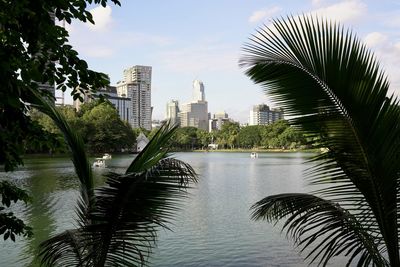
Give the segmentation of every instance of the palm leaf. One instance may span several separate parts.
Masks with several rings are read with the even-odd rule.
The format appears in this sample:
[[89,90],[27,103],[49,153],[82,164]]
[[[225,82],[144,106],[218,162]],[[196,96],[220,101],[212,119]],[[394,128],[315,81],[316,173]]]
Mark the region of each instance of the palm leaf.
[[72,262],[84,266],[139,266],[146,265],[148,256],[155,243],[158,226],[166,228],[187,195],[186,190],[190,182],[196,182],[196,175],[193,169],[187,164],[179,160],[166,157],[166,142],[177,128],[170,128],[167,123],[157,133],[155,137],[130,166],[130,172],[123,175],[112,173],[107,175],[107,185],[98,189],[95,195],[95,204],[88,213],[86,223],[80,225],[79,229],[73,230],[74,236],[68,231],[56,236],[42,244],[41,249],[42,262],[50,266],[63,266]]
[[42,96],[33,90],[32,89],[28,98],[32,106],[51,118],[64,136],[66,142],[71,152],[71,159],[75,168],[75,172],[80,182],[80,189],[82,201],[82,205],[80,205],[79,214],[82,219],[89,208],[89,207],[94,205],[94,198],[93,194],[94,187],[92,171],[84,146],[82,138],[75,132],[72,129],[61,112],[55,107],[54,102],[50,102],[48,98]]
[[[281,219],[287,218],[283,227],[298,246],[302,246],[304,250],[317,239],[321,240],[317,246],[308,252],[307,258],[311,258],[312,263],[319,257],[319,263],[323,265],[327,264],[331,257],[343,254],[350,257],[349,264],[359,255],[358,266],[369,266],[372,262],[378,266],[387,265],[387,262],[381,255],[378,247],[379,243],[373,236],[369,234],[353,215],[341,207],[336,203],[309,194],[295,193],[291,194],[283,194],[267,197],[259,201],[252,206],[253,212],[252,218],[256,220],[264,219],[270,222],[276,222]],[[318,226],[320,229],[315,231]]]
[[[246,74],[256,83],[261,84],[274,102],[284,108],[285,114],[294,117],[290,122],[318,140],[320,146],[328,148],[329,152],[315,159],[319,163],[310,170],[308,178],[312,184],[325,187],[314,192],[331,201],[338,203],[354,216],[366,232],[374,236],[378,233],[379,247],[384,246],[389,256],[390,263],[394,266],[400,265],[399,257],[397,212],[400,159],[398,155],[400,147],[400,116],[397,99],[386,97],[389,84],[373,55],[351,32],[334,23],[307,16],[301,16],[273,21],[273,28],[264,28],[259,30],[244,47],[246,54],[241,61],[241,65],[246,68]],[[355,251],[362,251],[362,243],[359,248]],[[345,250],[347,245],[342,244]]]

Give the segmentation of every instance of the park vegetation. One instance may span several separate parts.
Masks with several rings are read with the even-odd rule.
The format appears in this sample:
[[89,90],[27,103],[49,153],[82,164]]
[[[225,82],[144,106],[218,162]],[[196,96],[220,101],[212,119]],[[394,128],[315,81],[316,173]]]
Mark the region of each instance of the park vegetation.
[[285,120],[281,120],[269,125],[241,126],[236,122],[227,122],[223,124],[221,130],[209,132],[192,127],[182,127],[177,130],[174,137],[171,141],[171,145],[177,150],[209,149],[208,144],[217,144],[219,149],[277,149],[284,150],[309,148],[306,136],[300,131],[291,126]]
[[[73,130],[83,138],[86,150],[90,153],[119,152],[124,151],[131,151],[136,141],[136,135],[129,123],[122,121],[113,105],[108,100],[98,100],[83,104],[78,112],[71,106],[62,106],[57,108],[63,115]],[[29,141],[27,145],[28,152],[33,153],[66,153],[68,149],[63,135],[50,117],[36,110],[32,110],[31,116],[34,121],[41,125],[45,132],[44,136],[48,142],[43,142],[37,143]]]
[[[219,149],[256,149],[289,150],[311,148],[304,133],[289,125],[287,120],[281,120],[268,125],[241,126],[236,122],[227,122],[222,125],[222,129],[210,132],[193,127],[181,127],[176,130],[173,137],[168,144],[176,151],[208,150],[208,144],[217,144]],[[137,136],[142,132],[150,139],[154,136],[158,129],[149,130],[138,128],[132,129],[128,123],[120,120],[116,111],[110,102],[106,100],[96,100],[82,105],[78,113],[72,106],[56,107],[64,116],[73,129],[82,136],[87,150],[93,154],[107,152],[133,151]],[[35,138],[26,138],[28,153],[66,153],[67,149],[62,133],[50,118],[43,113],[33,110],[31,116],[44,130],[42,141],[37,143]]]

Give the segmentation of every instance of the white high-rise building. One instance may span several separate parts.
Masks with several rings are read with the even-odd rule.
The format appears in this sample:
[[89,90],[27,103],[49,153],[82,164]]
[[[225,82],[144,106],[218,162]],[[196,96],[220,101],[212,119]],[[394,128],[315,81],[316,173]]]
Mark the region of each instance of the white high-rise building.
[[195,101],[205,101],[205,97],[204,86],[203,82],[199,80],[194,80],[193,83],[193,95],[192,100]]
[[144,128],[151,131],[151,116],[152,112],[151,101],[151,85],[152,67],[148,66],[143,66],[137,65],[123,71],[124,78],[125,79],[117,84],[117,90],[118,96],[122,97],[126,97],[131,99],[131,115],[129,121],[133,128]]
[[180,123],[179,118],[179,104],[178,100],[172,100],[167,103],[166,112],[166,119],[169,120],[170,120],[171,124],[178,124]]
[[266,125],[271,124],[278,120],[283,119],[283,110],[281,109],[270,109],[268,105],[264,104],[259,104],[261,105],[255,105],[251,111],[250,109],[250,118],[249,125]]
[[179,115],[181,127],[190,127],[188,126],[194,127],[208,131],[208,125],[209,127],[208,118],[208,104],[205,100],[204,83],[196,79],[193,83],[193,98],[191,102],[182,105]]

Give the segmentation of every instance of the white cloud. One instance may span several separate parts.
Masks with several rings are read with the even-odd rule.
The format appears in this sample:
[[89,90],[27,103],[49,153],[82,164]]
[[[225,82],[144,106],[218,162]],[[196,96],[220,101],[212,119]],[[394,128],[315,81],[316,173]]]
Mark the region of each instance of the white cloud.
[[112,27],[113,22],[112,15],[112,10],[110,6],[102,7],[101,5],[90,10],[91,15],[92,14],[95,24],[93,24],[89,22],[85,24],[90,30],[94,31],[98,31],[102,32],[110,30]]
[[323,7],[311,11],[311,13],[325,18],[342,22],[346,22],[359,20],[366,15],[368,10],[367,5],[363,1],[359,0],[345,0],[338,3]]
[[270,7],[255,11],[249,18],[248,21],[251,23],[255,23],[263,20],[267,18],[271,18],[274,15],[278,13],[282,10],[282,8],[278,6],[272,6],[274,7]]
[[400,77],[398,74],[398,62],[400,62],[400,42],[393,42],[388,35],[378,32],[373,32],[365,35],[364,41],[369,48],[371,48],[377,59],[387,75],[391,85],[389,93],[395,93],[400,97]]
[[364,42],[370,47],[372,47],[377,46],[386,42],[387,42],[388,38],[387,35],[383,34],[379,32],[371,32],[364,38]]

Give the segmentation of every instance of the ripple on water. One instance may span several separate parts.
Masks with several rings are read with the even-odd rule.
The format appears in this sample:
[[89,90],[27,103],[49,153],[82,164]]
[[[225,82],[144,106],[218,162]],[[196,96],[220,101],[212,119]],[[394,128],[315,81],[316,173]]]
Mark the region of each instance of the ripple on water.
[[[307,266],[288,240],[280,232],[280,227],[265,223],[251,221],[249,208],[256,201],[268,195],[285,192],[301,192],[305,190],[301,174],[307,166],[301,164],[309,155],[294,153],[276,153],[260,154],[259,159],[250,159],[249,153],[176,153],[175,157],[190,163],[201,176],[195,189],[190,190],[191,196],[183,202],[182,210],[178,214],[171,228],[174,232],[163,230],[159,231],[159,242],[150,261],[154,267],[190,266],[285,266],[294,267]],[[24,167],[12,173],[0,173],[0,179],[9,179],[20,183],[29,190],[33,197],[33,201],[29,208],[18,204],[12,208],[35,229],[35,237],[30,240],[18,239],[16,243],[2,242],[0,254],[0,266],[33,266],[31,262],[36,249],[40,242],[61,231],[74,227],[75,208],[79,184],[72,165],[69,159],[33,159],[28,161]],[[109,163],[110,169],[94,171],[96,182],[100,186],[104,181],[103,175],[108,171],[123,172],[132,160],[132,156],[113,157]],[[331,266],[342,266],[343,264],[334,264]]]

